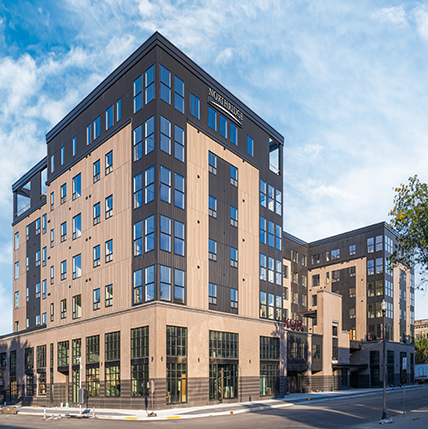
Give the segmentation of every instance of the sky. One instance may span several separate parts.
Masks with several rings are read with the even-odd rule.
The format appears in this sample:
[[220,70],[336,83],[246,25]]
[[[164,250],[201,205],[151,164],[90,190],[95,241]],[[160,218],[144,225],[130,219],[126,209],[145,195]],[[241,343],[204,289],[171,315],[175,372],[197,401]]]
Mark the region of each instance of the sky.
[[[284,230],[308,242],[389,219],[388,214],[393,205],[394,188],[416,173],[423,182],[428,182],[428,2],[360,0],[356,2],[345,1],[255,0],[61,0],[16,0],[0,2],[0,221],[0,313],[0,334],[12,332],[12,184],[46,155],[45,134],[151,35],[157,30],[168,39],[284,136]],[[416,319],[428,318],[428,296],[425,290],[416,292]]]

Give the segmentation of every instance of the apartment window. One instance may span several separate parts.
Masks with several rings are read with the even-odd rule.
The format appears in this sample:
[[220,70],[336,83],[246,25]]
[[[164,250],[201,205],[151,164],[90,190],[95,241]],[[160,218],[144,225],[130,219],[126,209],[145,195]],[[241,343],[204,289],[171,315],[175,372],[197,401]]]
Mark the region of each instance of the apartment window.
[[215,110],[210,107],[208,107],[208,123],[209,127],[216,131],[217,129],[217,116],[216,118],[217,113]]
[[375,294],[375,286],[374,282],[368,282],[367,287],[368,298],[369,297],[373,297]]
[[67,303],[66,299],[64,299],[60,301],[60,307],[61,315],[61,319],[65,319],[67,315]]
[[264,244],[268,243],[267,242],[267,222],[265,218],[261,217],[260,218],[260,242]]
[[113,286],[112,284],[105,286],[105,307],[111,307],[113,304]]
[[374,238],[368,238],[367,241],[367,248],[368,253],[373,253],[374,251]]
[[230,182],[233,186],[238,187],[238,169],[232,165],[230,165]]
[[93,224],[94,226],[100,223],[100,201],[93,206]]
[[338,332],[338,328],[336,324],[333,324],[332,327],[332,360],[334,361],[338,361],[338,336],[337,338]]
[[15,268],[14,272],[15,272],[14,278],[16,281],[19,277],[19,262],[16,262],[15,264]]
[[154,266],[150,266],[150,267],[145,268],[145,298],[146,302],[154,300],[155,297],[154,292],[154,287],[155,273]]
[[170,267],[162,266],[161,264],[160,269],[160,299],[170,301],[171,299],[171,269]]
[[79,214],[74,217],[73,218],[73,240],[79,238],[81,235],[81,214]]
[[230,289],[230,307],[233,308],[238,308],[238,290],[236,289]]
[[133,137],[134,157],[134,161],[136,161],[142,158],[142,124],[135,129],[133,131]]
[[62,185],[60,189],[61,201],[60,199],[61,204],[64,204],[66,202],[67,190],[67,185],[66,183]]
[[153,64],[150,68],[145,71],[145,102],[146,104],[153,100],[154,98],[154,66]]
[[81,317],[81,295],[77,295],[72,298],[72,318],[75,319],[80,319]]
[[266,292],[262,292],[261,290],[260,295],[260,317],[262,318],[266,318],[267,314],[266,313]]
[[276,249],[281,250],[282,248],[281,239],[282,233],[282,229],[280,225],[275,225],[276,235],[275,241],[275,245]]
[[94,140],[98,138],[100,135],[101,125],[100,120],[100,116],[96,118],[93,123],[94,139]]
[[99,181],[100,179],[100,160],[97,160],[93,165],[93,183],[95,183]]
[[230,123],[230,140],[233,144],[238,145],[238,130],[236,126],[231,122]]
[[105,252],[106,250],[106,263],[111,262],[113,259],[113,239],[106,241]]
[[350,245],[349,248],[349,255],[351,256],[356,254],[356,245],[354,244],[352,245]]
[[332,271],[332,282],[335,282],[340,281],[340,270],[334,270],[336,271]]
[[91,124],[87,125],[86,130],[86,142],[88,146],[91,142],[91,125],[89,125]]
[[273,222],[269,221],[268,222],[268,245],[272,247],[274,247],[275,239],[275,226]]
[[[51,285],[54,284],[54,267],[52,264],[50,271],[50,283]],[[28,294],[27,295],[28,297]]]
[[247,152],[250,156],[254,156],[254,139],[247,135]]
[[377,258],[376,261],[376,274],[380,274],[383,273],[383,258]]
[[238,266],[238,249],[231,247],[230,250],[230,266],[237,268]]
[[276,213],[279,215],[281,215],[282,203],[282,193],[280,190],[276,189],[275,193],[276,205]]
[[381,236],[376,236],[376,251],[381,251],[383,248],[383,235],[379,235]]
[[184,304],[184,299],[185,279],[185,275],[184,271],[178,269],[174,269],[174,302]]
[[289,274],[288,273],[288,269],[289,267],[285,265],[283,265],[283,276],[284,278],[288,278]]
[[113,151],[111,151],[105,155],[105,174],[106,175],[110,174],[113,170]]
[[93,310],[99,310],[100,308],[100,288],[98,288],[93,291]]
[[175,109],[176,109],[182,113],[184,113],[184,82],[176,76],[174,78],[174,93],[175,91],[174,103]]
[[61,229],[60,227],[61,233],[61,242],[62,242],[66,241],[67,237],[67,223],[65,222],[61,224]]
[[40,250],[38,251],[36,251],[35,258],[35,265],[36,267],[40,266]]
[[236,207],[230,206],[230,224],[235,227],[239,226],[238,225],[238,211]]
[[217,199],[214,197],[210,195],[209,196],[209,216],[216,218],[217,218]]
[[264,207],[266,207],[266,197],[267,199],[266,191],[267,187],[266,182],[260,179],[260,205]]
[[114,125],[114,112],[113,105],[111,105],[106,111],[106,130],[107,130]]
[[174,154],[175,158],[183,162],[184,162],[184,132],[181,128],[176,125],[174,127]]
[[260,280],[266,281],[267,259],[266,255],[262,254],[260,254]]
[[376,280],[376,296],[382,296],[383,294],[383,282],[382,280],[378,280],[377,282]]
[[19,291],[16,291],[14,295],[14,309],[18,309],[19,307]]
[[111,195],[107,197],[105,201],[105,211],[106,209],[105,215],[106,219],[107,219],[113,216],[113,195]]
[[169,104],[171,103],[171,72],[167,69],[161,65],[160,68],[160,98],[164,101]]
[[197,118],[198,119],[200,119],[200,101],[198,97],[197,97],[193,94],[191,94],[191,115]]
[[98,245],[93,248],[93,266],[94,268],[100,266],[100,245]]
[[393,253],[394,246],[393,245],[393,240],[389,237],[385,235],[385,251],[391,254],[392,253]]
[[134,107],[134,113],[135,113],[142,108],[142,76],[139,76],[134,82],[133,87]]
[[274,319],[274,295],[272,294],[268,294],[268,318],[270,319]]
[[169,154],[171,154],[171,122],[165,118],[161,116],[160,119],[160,149],[165,152]]
[[42,233],[45,234],[47,230],[47,216],[45,213],[42,217]]
[[133,244],[134,252],[134,256],[137,256],[142,254],[142,221],[139,221],[133,225],[133,240],[134,246]]
[[313,275],[312,278],[312,285],[313,287],[321,285],[320,284],[320,277],[318,273],[317,275]]
[[336,249],[331,251],[331,258],[332,260],[339,259],[340,257],[340,249]]
[[79,254],[73,257],[73,279],[76,279],[81,277],[81,254]]
[[61,149],[61,165],[64,165],[65,159],[65,146],[62,146]]
[[185,235],[184,224],[178,221],[174,221],[174,253],[178,255],[183,256],[185,255]]
[[154,215],[150,216],[150,217],[145,219],[145,252],[148,252],[154,250],[155,239],[154,238],[155,224]]
[[54,155],[52,155],[50,159],[51,161],[51,174],[54,173],[55,162],[54,161]]
[[73,191],[73,195],[72,199],[74,200],[79,197],[80,197],[81,193],[81,174],[79,174],[73,178],[72,185]]
[[54,247],[54,229],[51,229],[50,240],[50,246],[51,248]]
[[145,203],[148,203],[154,200],[154,166],[152,166],[145,171]]
[[356,273],[356,267],[354,266],[352,267],[350,267],[349,270],[349,277],[355,277]]
[[86,359],[87,363],[94,363],[99,362],[100,351],[99,339],[99,335],[94,335],[96,336],[87,337],[86,340]]
[[143,302],[142,287],[143,282],[142,275],[142,271],[141,269],[133,272],[133,303],[135,304],[139,304]]
[[212,283],[209,283],[209,304],[217,304],[217,285]]
[[54,303],[51,303],[50,306],[50,321],[53,322],[54,320]]
[[376,261],[372,260],[368,260],[367,263],[368,276],[369,275],[373,275],[374,273],[374,262]]
[[166,201],[164,202],[170,203],[171,201],[171,170],[170,170],[163,166],[160,166],[160,197],[161,201]]
[[47,281],[46,279],[42,281],[42,298],[45,299],[47,298]]
[[72,141],[72,155],[75,156],[76,154],[77,144],[76,137],[74,137]]
[[270,211],[274,211],[275,209],[275,188],[272,186],[268,184],[267,188],[268,190],[267,198],[268,196],[267,203],[268,203],[267,206]]
[[73,339],[72,342],[72,363],[73,365],[78,364],[80,363],[80,359],[82,356],[82,347],[81,340],[80,338],[78,339]]
[[269,283],[274,283],[275,273],[275,262],[274,258],[268,257],[268,279]]
[[[142,206],[143,201],[142,192],[142,173],[141,173],[133,177],[133,184],[134,204],[134,209],[135,209]],[[147,195],[146,193],[146,197],[147,199]],[[147,178],[147,173],[146,176]]]
[[209,166],[209,172],[215,175],[217,175],[217,156],[211,152],[209,152],[209,158],[208,156]]
[[171,250],[171,219],[161,215],[160,218],[160,249],[164,251],[170,252]]
[[209,258],[210,260],[217,261],[217,242],[213,240],[209,239]]
[[179,208],[184,209],[185,203],[185,197],[184,199],[185,191],[185,181],[184,177],[176,173],[174,173],[174,205]]
[[67,276],[67,261],[65,260],[61,262],[61,280],[65,280]]
[[223,116],[219,114],[219,133],[225,138],[227,138],[227,121]]
[[28,255],[26,258],[26,271],[29,271],[29,259],[30,259]]
[[[53,191],[50,195],[51,198],[50,199],[51,211],[54,210],[54,193]],[[27,235],[28,237],[28,234]]]

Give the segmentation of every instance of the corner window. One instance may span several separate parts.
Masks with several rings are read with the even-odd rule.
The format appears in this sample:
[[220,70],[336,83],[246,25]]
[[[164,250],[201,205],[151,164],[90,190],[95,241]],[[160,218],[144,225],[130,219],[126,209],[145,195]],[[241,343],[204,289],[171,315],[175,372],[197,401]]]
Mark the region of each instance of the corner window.
[[171,72],[167,69],[161,65],[160,68],[160,98],[164,101],[169,104],[171,103]]
[[138,256],[142,254],[142,221],[139,221],[133,225],[133,250],[134,256]]
[[134,204],[134,209],[135,209],[142,206],[143,201],[142,192],[142,173],[141,173],[133,177],[133,184]]
[[185,181],[184,177],[178,174],[179,173],[174,173],[174,205],[179,208],[184,209],[185,207]]
[[161,264],[160,269],[160,299],[170,301],[171,299],[171,269],[170,267],[162,266]]
[[148,252],[154,250],[155,241],[154,236],[155,227],[154,222],[154,215],[151,216],[145,219],[145,252]]
[[183,162],[184,162],[184,132],[181,128],[176,125],[174,127],[174,154],[175,158]]
[[139,76],[134,82],[133,86],[134,108],[134,113],[135,113],[142,108],[142,76]]
[[154,66],[153,64],[150,68],[145,71],[145,102],[146,104],[153,100],[154,98]]
[[148,203],[154,200],[154,165],[146,170],[145,171],[145,203]]
[[162,116],[160,118],[160,149],[164,152],[171,154],[171,122]]
[[254,141],[251,137],[247,135],[247,152],[250,156],[254,156]]
[[164,202],[170,203],[171,201],[171,171],[165,167],[164,166],[160,166],[160,197],[161,201],[166,201]]
[[209,167],[209,172],[215,175],[217,175],[217,156],[211,152],[210,151],[208,155]]
[[184,82],[176,76],[174,78],[174,88],[175,94],[174,101],[175,109],[176,109],[182,113],[184,113]]

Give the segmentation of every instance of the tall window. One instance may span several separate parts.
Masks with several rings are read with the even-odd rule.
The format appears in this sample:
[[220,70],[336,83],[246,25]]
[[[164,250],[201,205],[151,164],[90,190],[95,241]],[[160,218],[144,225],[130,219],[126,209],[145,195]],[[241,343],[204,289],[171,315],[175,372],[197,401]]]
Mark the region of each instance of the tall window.
[[105,173],[106,175],[110,174],[113,170],[113,151],[111,151],[107,153],[105,157]]
[[67,237],[67,222],[65,222],[61,224],[61,229],[60,227],[61,233],[61,242],[62,242],[66,241]]
[[154,215],[151,216],[145,219],[145,252],[148,252],[154,250],[155,238],[154,240],[155,222]]
[[76,137],[74,137],[72,141],[72,155],[75,156],[77,151],[77,144]]
[[63,204],[66,202],[67,192],[67,185],[66,183],[62,185],[60,189],[60,197],[61,195],[60,203]]
[[160,199],[163,201],[170,203],[171,201],[171,171],[165,167],[164,166],[160,166]]
[[217,242],[213,240],[209,239],[209,258],[210,260],[217,261]]
[[81,214],[79,214],[74,217],[73,218],[73,240],[79,238],[81,235]]
[[197,118],[198,119],[200,119],[200,101],[198,97],[197,97],[193,94],[191,94],[191,115]]
[[247,152],[250,156],[254,156],[254,141],[251,137],[247,135]]
[[225,138],[227,138],[227,121],[223,116],[219,114],[219,133]]
[[[148,364],[136,364],[131,361],[131,376],[132,396],[135,397],[145,396],[149,394],[148,386],[149,382]],[[149,326],[131,329],[131,359],[148,357],[149,353]]]
[[134,256],[137,256],[142,254],[142,221],[139,221],[133,225],[133,239],[134,247],[133,245],[134,251]]
[[133,102],[134,109],[134,113],[135,113],[142,108],[142,76],[139,76],[134,82],[133,86],[133,90],[134,104]]
[[94,289],[93,294],[93,310],[99,310],[100,308],[100,288],[96,288],[98,289]]
[[187,364],[187,360],[178,363],[169,358],[178,356],[187,357],[187,328],[171,326],[167,326],[166,339],[167,359],[166,370],[167,374],[166,393],[166,403],[181,403],[187,401]]
[[86,143],[88,146],[91,142],[91,125],[89,125],[91,124],[87,125],[86,130]]
[[209,283],[209,304],[217,304],[217,285],[212,283]]
[[94,268],[100,266],[100,245],[98,245],[93,248],[93,266]]
[[209,152],[209,159],[208,157],[209,165],[209,172],[215,175],[217,175],[217,156],[211,152]]
[[175,158],[179,160],[184,162],[184,130],[179,127],[176,124],[174,127],[174,154]]
[[133,180],[133,184],[134,204],[134,209],[135,209],[142,206],[143,199],[142,192],[142,173],[137,174],[139,175],[134,176]]
[[238,266],[238,249],[231,247],[230,250],[230,266],[237,268]]
[[100,135],[101,127],[100,120],[100,116],[96,118],[93,123],[94,139],[94,140],[98,138]]
[[160,118],[160,149],[165,152],[169,154],[171,154],[171,122],[162,116]]
[[230,206],[230,224],[235,227],[239,226],[238,225],[238,211],[236,207]]
[[114,122],[114,112],[113,105],[111,105],[106,111],[106,130],[113,126]]
[[105,252],[106,250],[106,263],[111,262],[113,259],[113,239],[106,241]]
[[184,298],[185,284],[185,275],[184,271],[178,269],[174,269],[174,302],[184,304],[185,296]]
[[171,219],[161,215],[160,218],[160,249],[164,251],[170,252],[171,250]]
[[238,185],[238,169],[232,165],[230,165],[230,182],[232,185],[237,187]]
[[143,270],[141,268],[140,270],[134,271],[133,274],[133,303],[135,304],[139,304],[143,302],[143,296],[142,291],[143,279],[142,274]]
[[73,279],[76,279],[81,277],[81,254],[79,254],[73,257]]
[[238,308],[238,290],[236,289],[231,288],[230,291],[230,307],[233,308]]
[[61,280],[65,280],[67,276],[67,261],[65,260],[61,262]]
[[61,319],[65,319],[67,316],[67,301],[68,300],[64,299],[60,301],[60,307],[61,315]]
[[154,200],[154,166],[151,167],[145,170],[145,203],[148,203]]
[[184,209],[185,205],[185,197],[184,199],[185,191],[185,178],[177,173],[174,173],[174,205],[179,208]]
[[209,127],[216,131],[217,129],[217,116],[216,118],[217,113],[215,110],[210,107],[208,107],[208,123]]
[[150,267],[145,268],[145,301],[148,302],[154,300],[155,297],[154,290],[155,273],[154,266],[150,266]]
[[161,264],[160,269],[160,299],[170,301],[171,299],[171,269],[170,267],[162,266]]
[[81,296],[80,294],[75,296],[72,299],[72,317],[73,319],[77,319],[81,318]]
[[174,99],[174,103],[175,109],[176,109],[182,113],[184,113],[184,82],[176,76],[174,78],[174,90],[175,94]]
[[169,104],[171,103],[171,72],[167,69],[161,65],[160,68],[160,98]]
[[178,255],[183,256],[185,255],[185,240],[184,242],[185,237],[184,224],[178,221],[174,221],[174,253]]
[[113,304],[113,286],[112,284],[105,286],[105,307],[111,307]]
[[111,195],[107,197],[105,201],[105,211],[106,209],[105,215],[106,219],[107,219],[113,216],[113,195]]
[[237,145],[238,143],[238,129],[231,121],[230,124],[230,140],[233,144]]
[[100,201],[93,206],[93,224],[94,226],[100,223]]
[[80,197],[81,193],[81,174],[78,174],[78,175],[74,177],[72,182],[73,194],[72,199],[74,200],[79,197]]
[[150,68],[145,71],[145,102],[146,104],[153,100],[154,98],[154,66],[153,64]]
[[93,165],[93,183],[95,183],[100,180],[100,160],[97,160]]

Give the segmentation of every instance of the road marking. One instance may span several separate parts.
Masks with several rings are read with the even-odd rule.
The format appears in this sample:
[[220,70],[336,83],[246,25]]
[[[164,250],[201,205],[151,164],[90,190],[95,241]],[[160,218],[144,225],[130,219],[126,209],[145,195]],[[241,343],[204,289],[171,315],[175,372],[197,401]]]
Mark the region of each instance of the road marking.
[[177,419],[181,417],[179,416],[172,416],[168,417],[165,418],[169,419]]
[[138,420],[138,417],[125,417],[125,419]]

